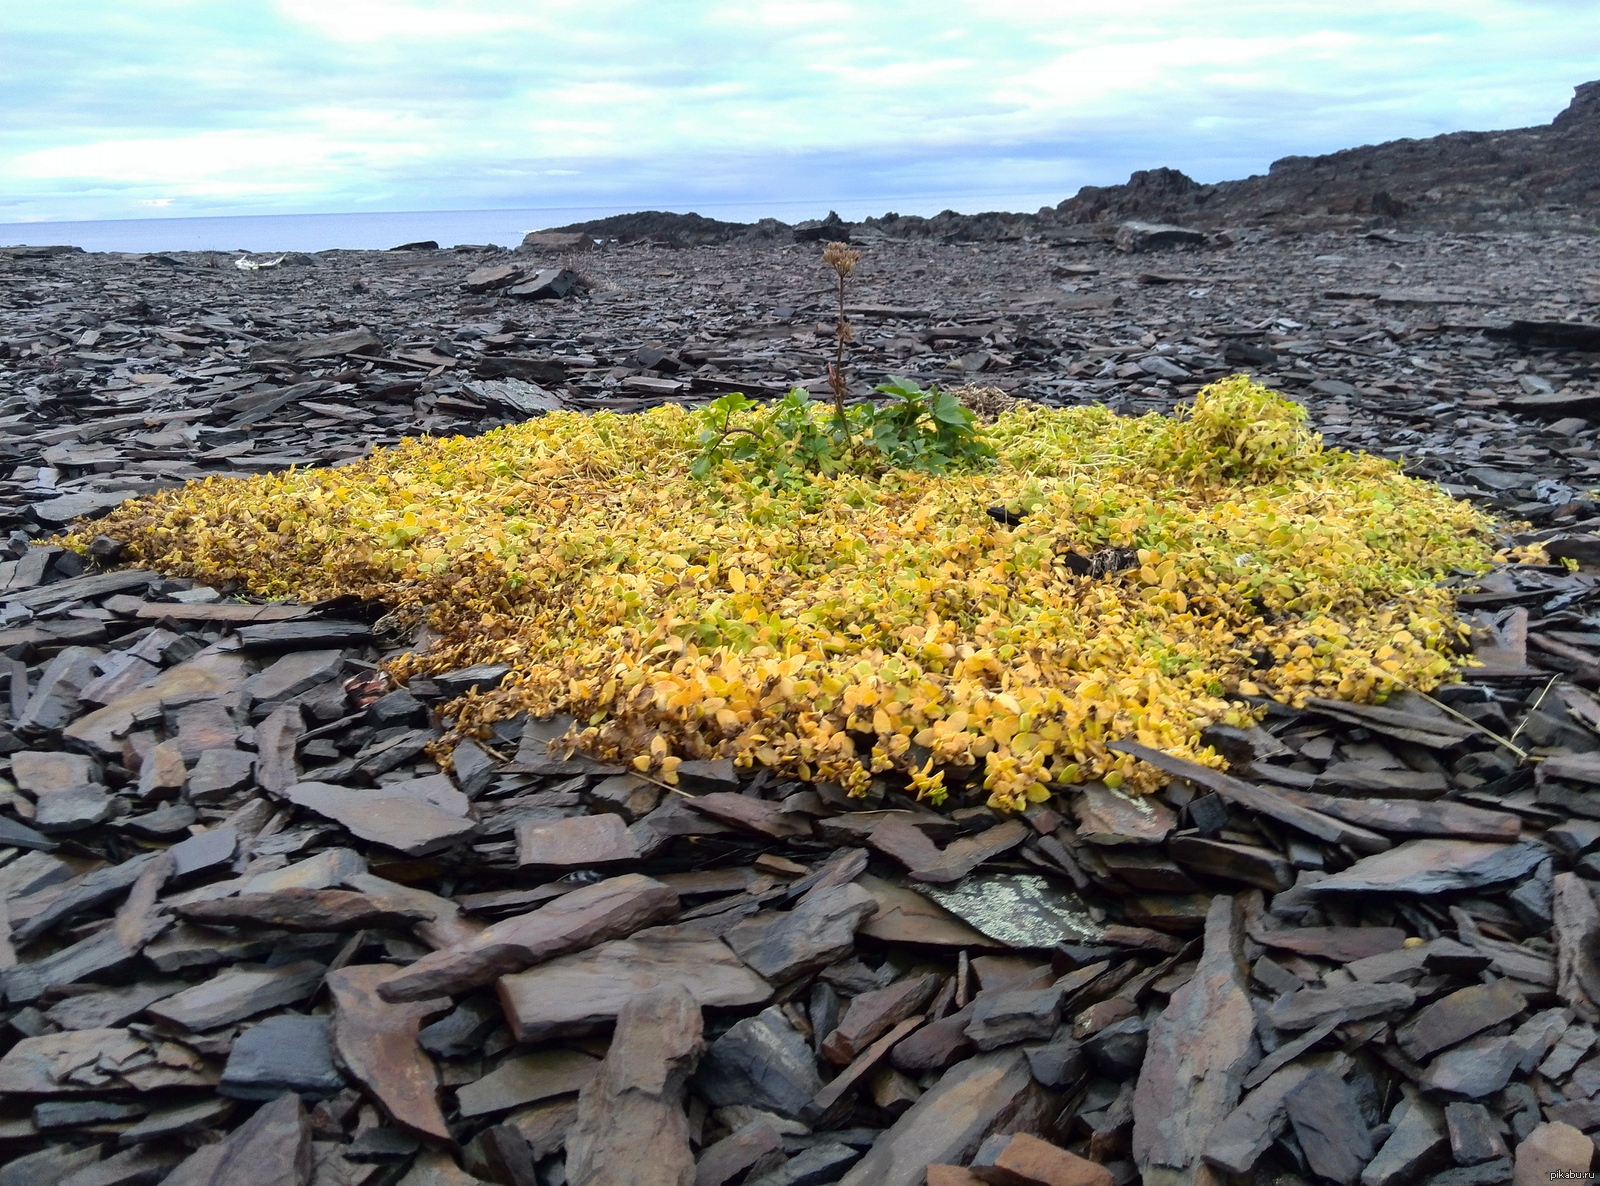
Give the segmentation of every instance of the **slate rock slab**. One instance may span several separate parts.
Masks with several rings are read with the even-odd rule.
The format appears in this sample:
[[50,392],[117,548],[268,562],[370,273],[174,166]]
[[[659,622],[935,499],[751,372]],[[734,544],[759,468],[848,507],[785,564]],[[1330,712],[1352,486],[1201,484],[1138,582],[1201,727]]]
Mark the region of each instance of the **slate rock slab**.
[[743,964],[723,941],[702,931],[677,927],[656,927],[579,952],[558,957],[524,972],[502,977],[497,988],[515,1040],[531,1044],[562,1036],[580,1035],[611,1024],[629,1001],[646,995],[655,987],[670,983],[686,989],[699,1007],[740,1008],[767,1003],[774,991],[766,981]]
[[343,1089],[346,1082],[333,1063],[329,1017],[282,1014],[267,1018],[242,1032],[234,1041],[218,1089],[223,1095],[246,1100],[274,1099],[286,1092],[293,1092],[305,1099],[329,1099]]
[[823,1086],[811,1046],[777,1007],[770,1007],[754,1017],[738,1021],[709,1047],[695,1080],[696,1092],[715,1107],[746,1105],[798,1119]]
[[408,856],[419,857],[438,852],[476,834],[477,824],[460,814],[441,809],[425,799],[386,787],[358,790],[309,780],[286,787],[280,794],[290,802],[336,822],[361,839],[384,845]]
[[1214,899],[1207,917],[1202,956],[1194,977],[1172,995],[1168,1005],[1150,1028],[1146,1056],[1133,1096],[1133,1156],[1148,1186],[1186,1181],[1198,1163],[1209,1133],[1232,1111],[1241,1096],[1243,1080],[1258,1056],[1253,1014],[1241,968],[1243,933],[1239,907],[1233,898],[1221,894]]
[[491,1073],[458,1089],[457,1098],[460,1114],[466,1117],[490,1115],[557,1096],[578,1092],[593,1079],[599,1068],[600,1060],[582,1051],[566,1049],[548,1049],[509,1058]]
[[470,939],[423,957],[385,981],[380,990],[386,1001],[416,1000],[488,984],[503,976],[565,953],[628,935],[669,918],[679,911],[679,895],[662,883],[639,874],[627,874],[570,891],[537,910],[496,923]]
[[298,1096],[288,1093],[263,1106],[221,1143],[202,1145],[165,1178],[162,1186],[234,1186],[247,1181],[253,1186],[309,1186],[312,1170],[311,1125]]
[[851,883],[808,895],[789,912],[765,912],[732,927],[723,938],[745,963],[772,983],[780,984],[833,962],[852,951],[856,929],[877,910],[876,899],[866,890]]
[[1385,852],[1362,859],[1346,869],[1310,885],[1308,890],[1317,895],[1348,892],[1429,894],[1474,889],[1515,880],[1532,871],[1545,857],[1547,850],[1536,844],[1500,844],[1448,839],[1411,840]]
[[320,985],[326,968],[318,962],[304,960],[264,970],[233,970],[222,973],[208,981],[157,1002],[146,1009],[149,1015],[168,1024],[192,1031],[213,1029],[271,1009],[294,1003],[310,996]]
[[693,1180],[695,1169],[684,1102],[685,1087],[703,1051],[701,1007],[684,986],[667,984],[630,999],[621,1010],[612,1043],[594,1078],[580,1090],[577,1117],[566,1139],[569,1180],[601,1186],[681,1186]]
[[215,926],[257,925],[292,931],[331,932],[404,926],[428,917],[426,912],[413,909],[398,909],[360,893],[344,890],[290,887],[270,892],[241,894],[226,898],[189,903],[175,907],[178,914],[194,922]]
[[399,1127],[426,1139],[449,1142],[453,1139],[439,1107],[437,1070],[416,1039],[421,1023],[452,1008],[448,996],[396,1004],[383,1000],[377,988],[393,970],[389,965],[355,965],[327,974],[327,984],[335,1005],[332,1033],[334,1046],[339,1062],[381,1105]]
[[952,1068],[874,1143],[868,1154],[840,1180],[840,1186],[923,1186],[929,1163],[960,1164],[968,1162],[988,1135],[1004,1127],[1025,1130],[1041,1127],[1049,1104],[1049,1094],[1032,1081],[1025,1056],[1016,1048],[979,1055]]

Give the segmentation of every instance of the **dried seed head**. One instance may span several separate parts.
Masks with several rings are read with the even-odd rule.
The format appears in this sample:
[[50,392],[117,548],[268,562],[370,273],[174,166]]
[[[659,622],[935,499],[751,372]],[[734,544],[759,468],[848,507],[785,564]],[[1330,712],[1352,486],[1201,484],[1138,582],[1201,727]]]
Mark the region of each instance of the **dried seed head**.
[[833,268],[841,278],[848,277],[860,260],[861,253],[842,242],[829,242],[824,249],[822,257],[824,263]]

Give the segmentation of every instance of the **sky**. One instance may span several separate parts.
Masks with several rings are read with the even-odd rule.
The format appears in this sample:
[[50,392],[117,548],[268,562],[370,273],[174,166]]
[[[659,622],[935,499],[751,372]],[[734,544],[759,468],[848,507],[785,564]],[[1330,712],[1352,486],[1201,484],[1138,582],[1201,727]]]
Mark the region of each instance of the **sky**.
[[695,210],[714,217],[807,216],[1035,208],[1163,164],[1210,182],[1262,172],[1273,159],[1402,137],[1544,124],[1569,101],[1573,85],[1600,76],[1600,4],[1593,0],[981,0],[743,0],[732,2],[577,0],[15,0],[0,5],[0,223],[299,213],[577,208]]

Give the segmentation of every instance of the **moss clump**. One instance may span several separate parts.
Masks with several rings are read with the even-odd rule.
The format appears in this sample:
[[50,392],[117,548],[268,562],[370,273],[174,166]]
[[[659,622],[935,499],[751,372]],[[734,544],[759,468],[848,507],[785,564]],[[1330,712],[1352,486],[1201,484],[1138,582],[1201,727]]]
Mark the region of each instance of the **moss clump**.
[[[1490,520],[1382,459],[1323,449],[1296,405],[1238,376],[1204,390],[1185,416],[1125,418],[1099,408],[1007,410],[985,433],[998,458],[985,472],[822,476],[796,489],[774,488],[729,462],[694,481],[695,421],[676,406],[630,416],[559,413],[473,439],[413,440],[345,468],[203,482],[128,503],[93,528],[127,541],[133,558],[168,573],[239,583],[261,596],[376,598],[403,619],[426,620],[441,642],[394,665],[398,678],[493,660],[515,667],[503,689],[455,705],[459,728],[470,731],[519,712],[576,714],[586,749],[671,779],[679,760],[723,755],[857,788],[891,769],[936,802],[946,779],[980,778],[995,805],[1017,809],[1051,782],[1100,778],[1138,790],[1150,775],[1104,747],[1118,737],[1194,756],[1201,727],[1248,714],[1229,694],[1370,699],[1386,676],[1425,690],[1447,677],[1460,628],[1438,579],[1452,568],[1484,568],[1492,555]],[[1106,578],[1073,575],[1074,558],[1112,547],[1137,550],[1133,566]],[[1025,516],[1010,529],[985,514],[996,503]]]

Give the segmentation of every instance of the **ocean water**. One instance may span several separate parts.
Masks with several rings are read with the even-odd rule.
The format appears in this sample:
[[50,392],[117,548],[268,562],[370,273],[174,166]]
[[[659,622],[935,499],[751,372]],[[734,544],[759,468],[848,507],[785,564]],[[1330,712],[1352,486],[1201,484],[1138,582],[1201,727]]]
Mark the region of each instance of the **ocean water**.
[[[466,244],[516,246],[526,232],[639,210],[641,206],[536,207],[527,209],[191,217],[65,222],[0,223],[0,245],[74,245],[90,251],[141,252],[180,251],[318,251],[328,249],[386,249],[410,242],[434,240],[444,247]],[[766,203],[760,205],[705,203],[692,208],[707,217],[733,221],[753,221],[766,216],[793,222],[826,215],[829,204],[810,201]],[[846,217],[861,217],[870,210],[841,213]],[[667,205],[684,212],[690,207]]]
[[90,251],[143,252],[178,251],[318,251],[328,249],[386,249],[414,241],[433,240],[446,247],[464,244],[515,246],[528,231],[620,213],[619,209],[578,207],[516,210],[358,213],[159,218],[69,222],[0,223],[0,245],[76,245]]
[[825,216],[831,208],[850,221],[894,210],[907,214],[931,215],[950,206],[968,213],[983,210],[1033,210],[1053,200],[1028,193],[992,193],[980,195],[901,194],[830,199],[636,203],[628,205],[553,206],[510,209],[188,217],[176,216],[121,220],[0,222],[0,246],[73,245],[89,251],[130,252],[194,251],[309,252],[338,248],[383,250],[411,242],[434,240],[444,248],[464,244],[516,246],[527,232],[651,208],[695,213],[720,220],[750,223],[769,216],[791,223]]

